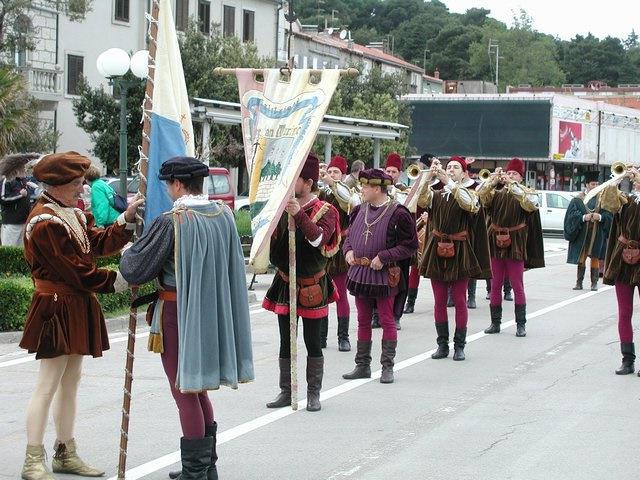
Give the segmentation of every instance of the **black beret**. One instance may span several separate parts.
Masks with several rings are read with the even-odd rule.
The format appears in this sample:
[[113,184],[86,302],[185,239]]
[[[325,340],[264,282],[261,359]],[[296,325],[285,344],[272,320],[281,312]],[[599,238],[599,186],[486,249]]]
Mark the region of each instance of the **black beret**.
[[599,182],[599,178],[600,172],[598,171],[589,171],[585,172],[585,183],[595,182]]
[[209,167],[196,158],[184,156],[177,156],[165,161],[160,168],[159,179],[167,181],[176,179],[179,180],[189,180],[194,178],[205,177],[209,176]]

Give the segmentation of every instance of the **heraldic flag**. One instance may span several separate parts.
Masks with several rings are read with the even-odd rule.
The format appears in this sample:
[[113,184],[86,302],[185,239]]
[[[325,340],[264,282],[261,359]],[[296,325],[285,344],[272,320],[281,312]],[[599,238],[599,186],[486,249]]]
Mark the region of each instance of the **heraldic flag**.
[[175,29],[170,0],[160,0],[158,23],[157,43],[151,122],[145,220],[147,226],[153,219],[172,208],[173,203],[167,193],[165,183],[157,178],[163,162],[175,156],[194,156],[194,143],[190,109],[177,36]]

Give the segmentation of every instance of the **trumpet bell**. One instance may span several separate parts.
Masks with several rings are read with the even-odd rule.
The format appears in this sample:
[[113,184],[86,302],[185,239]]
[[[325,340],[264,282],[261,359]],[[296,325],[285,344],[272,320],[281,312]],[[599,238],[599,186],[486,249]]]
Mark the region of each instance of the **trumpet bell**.
[[611,171],[613,175],[618,176],[619,176],[625,173],[627,169],[627,165],[625,163],[621,162],[617,161],[619,162],[614,162],[611,167]]
[[416,164],[412,164],[406,169],[406,173],[407,177],[411,180],[415,180],[419,178],[420,174],[424,171],[420,166]]
[[485,181],[490,177],[491,173],[488,169],[483,169],[479,171],[478,176],[482,181]]

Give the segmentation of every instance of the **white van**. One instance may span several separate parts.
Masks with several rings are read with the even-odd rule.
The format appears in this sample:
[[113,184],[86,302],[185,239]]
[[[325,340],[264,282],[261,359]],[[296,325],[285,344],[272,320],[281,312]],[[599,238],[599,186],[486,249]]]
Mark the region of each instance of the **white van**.
[[555,191],[549,191],[543,190],[537,192],[539,199],[539,208],[541,217],[542,229],[546,232],[559,233],[563,232],[565,214],[570,202],[579,192]]

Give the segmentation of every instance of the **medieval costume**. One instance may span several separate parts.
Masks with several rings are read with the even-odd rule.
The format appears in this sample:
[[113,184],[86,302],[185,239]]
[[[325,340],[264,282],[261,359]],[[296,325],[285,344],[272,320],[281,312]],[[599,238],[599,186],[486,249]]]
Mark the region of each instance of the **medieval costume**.
[[[587,204],[583,203],[587,192],[582,192],[571,200],[566,212],[564,222],[564,238],[569,242],[567,263],[577,265],[577,279],[574,290],[582,290],[586,267],[586,259],[590,258],[590,269],[591,291],[597,291],[600,266],[600,261],[604,261],[606,250],[606,245],[613,218],[612,214],[602,207],[599,194],[591,198]],[[599,171],[587,172],[585,183],[598,182]]]
[[633,295],[635,290],[640,284],[640,191],[638,183],[634,183],[634,190],[628,195],[619,191],[616,185],[605,188],[600,195],[600,204],[603,209],[614,213],[613,221],[606,252],[604,283],[615,287],[618,309],[618,328],[622,357],[622,365],[615,373],[619,375],[632,374],[634,370],[635,352],[633,338],[632,316],[633,312]]
[[[337,252],[329,260],[327,266],[327,273],[334,283],[336,287],[338,298],[336,305],[338,324],[337,333],[339,351],[350,351],[349,332],[350,308],[347,294],[346,283],[348,267],[341,249],[342,242]],[[350,206],[343,207],[335,192],[340,187],[335,183],[331,188],[327,187],[319,190],[319,199],[333,205],[339,214],[339,221],[342,234],[342,241],[346,237],[349,219]],[[334,156],[326,168],[338,168],[344,176],[347,171],[347,160],[340,156]],[[328,316],[322,319],[322,329],[321,334],[322,348],[326,348],[328,329]]]
[[[328,316],[328,304],[338,299],[334,283],[326,273],[328,259],[336,253],[341,242],[341,238],[338,211],[330,204],[312,196],[311,200],[300,208],[294,217],[296,228],[295,234],[296,248],[296,280],[298,285],[297,314],[302,318],[304,340],[308,355],[306,372],[307,384],[307,411],[319,411],[321,407],[319,399],[324,369],[324,359],[321,346],[321,333],[322,319]],[[265,296],[262,307],[278,315],[280,338],[279,364],[280,370],[280,392],[274,401],[267,404],[267,408],[280,408],[291,404],[291,368],[289,298],[289,253],[288,214],[284,212],[271,238],[270,251],[270,260],[277,270],[272,283]],[[299,177],[317,184],[319,173],[319,163],[316,156],[310,152]]]
[[[539,200],[536,192],[518,183],[511,183],[498,190],[496,180],[491,180],[484,183],[478,191],[481,202],[488,211],[489,219],[488,229],[491,258],[492,281],[490,307],[491,317],[491,326],[484,331],[489,334],[499,333],[502,316],[502,299],[501,290],[505,276],[510,279],[515,295],[515,313],[517,328],[517,336],[522,337],[526,336],[526,300],[523,281],[524,270],[544,267],[544,250],[541,223],[538,208]],[[524,161],[515,158],[508,162],[505,171],[516,171],[524,178]]]
[[39,187],[26,178],[25,168],[28,162],[38,158],[37,154],[28,153],[9,155],[0,161],[0,209],[2,220],[0,230],[0,245],[7,246],[23,246],[24,225],[31,209],[30,195]]
[[[451,179],[441,190],[435,191],[430,187],[420,194],[420,206],[427,209],[430,218],[429,237],[422,260],[420,270],[423,277],[430,278],[434,296],[434,312],[438,349],[432,356],[433,360],[447,357],[449,353],[449,331],[447,311],[448,292],[450,288],[455,307],[454,360],[459,361],[465,359],[464,350],[466,339],[468,315],[466,294],[470,278],[490,278],[491,274],[489,251],[485,221],[476,192],[472,189],[466,188]],[[452,157],[450,162],[458,162],[464,171],[468,170],[466,162],[462,157]]]
[[[243,254],[233,214],[223,203],[209,201],[206,195],[187,195],[175,200],[172,210],[156,218],[146,229],[143,235],[122,256],[120,267],[122,273],[129,283],[138,285],[157,279],[160,287],[147,314],[150,323],[149,350],[160,354],[171,391],[178,408],[183,435],[181,442],[182,474],[185,478],[217,480],[216,423],[207,390],[216,390],[222,385],[235,388],[254,379],[249,312]],[[158,179],[168,181],[188,181],[208,176],[208,167],[195,158],[175,157],[163,163]]]
[[[354,262],[349,268],[347,286],[350,293],[356,297],[358,321],[358,334],[357,353],[355,358],[356,368],[350,373],[343,375],[344,379],[367,378],[371,375],[372,318],[373,308],[377,309],[383,331],[381,360],[382,368],[381,383],[393,383],[393,369],[397,343],[397,329],[395,320],[394,303],[398,293],[401,276],[399,262],[410,260],[418,246],[414,217],[406,208],[393,200],[388,199],[380,205],[363,204],[354,208],[350,217],[349,233],[344,244],[343,251],[346,255],[351,251],[354,257]],[[371,169],[360,172],[360,181],[370,185],[386,187],[391,184],[391,177],[379,169]],[[374,270],[371,266],[371,261],[377,257],[383,264],[382,270]]]
[[89,159],[75,152],[67,152],[45,156],[34,169],[35,179],[48,185],[48,191],[43,193],[28,217],[25,232],[25,257],[30,267],[35,289],[27,316],[20,346],[36,356],[40,361],[40,375],[27,410],[27,429],[28,443],[22,478],[26,480],[54,480],[45,465],[45,452],[42,443],[50,406],[55,396],[54,415],[57,439],[54,447],[53,472],[75,474],[85,476],[101,476],[105,473],[87,465],[77,455],[74,433],[77,389],[81,376],[83,355],[100,357],[109,344],[104,318],[95,294],[126,290],[127,283],[118,272],[96,267],[96,258],[117,253],[130,241],[135,224],[125,222],[125,214],[121,214],[116,223],[107,229],[96,229],[93,218],[70,206],[49,192],[60,188],[69,189],[72,195],[81,192],[84,173],[91,164]]

